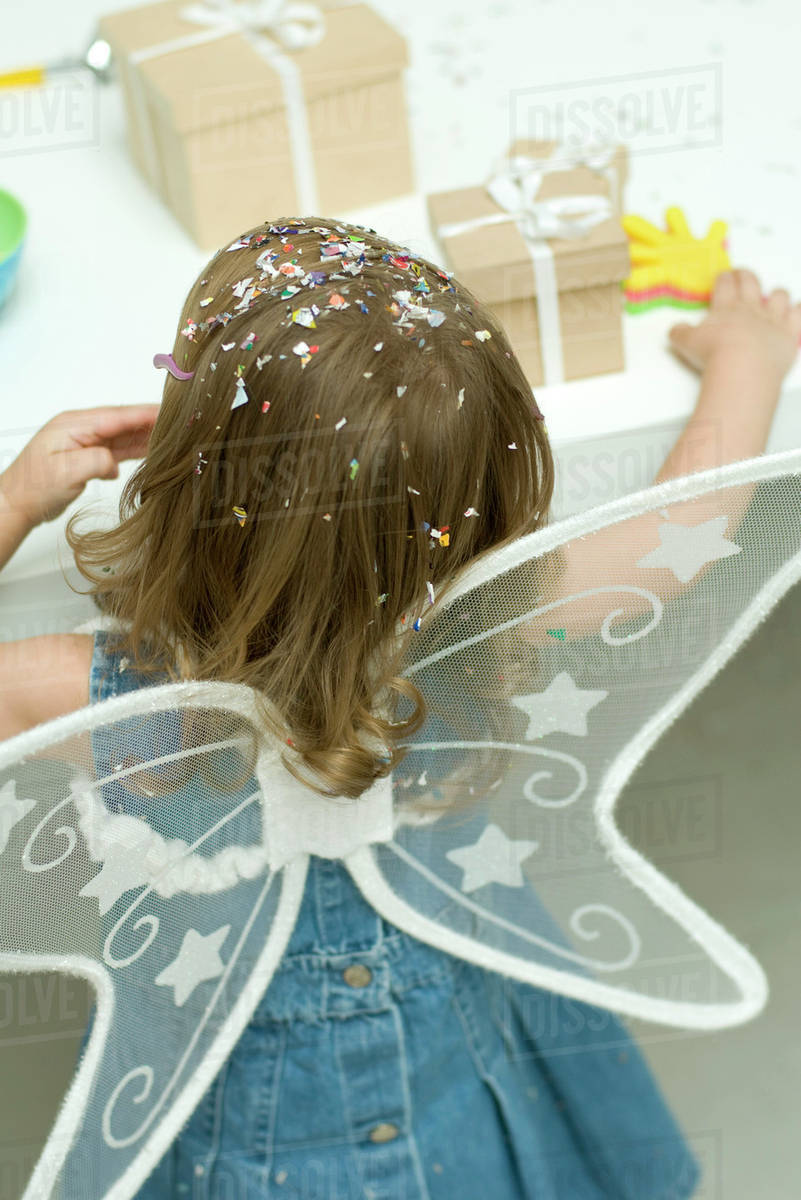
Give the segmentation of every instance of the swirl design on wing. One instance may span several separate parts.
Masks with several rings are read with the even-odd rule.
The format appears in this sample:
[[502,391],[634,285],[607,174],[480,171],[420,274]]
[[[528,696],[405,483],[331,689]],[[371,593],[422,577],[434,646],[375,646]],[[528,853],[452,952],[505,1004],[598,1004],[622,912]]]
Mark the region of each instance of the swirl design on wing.
[[36,863],[31,860],[31,853],[34,843],[55,814],[74,799],[71,791],[65,798],[52,807],[38,824],[26,843],[22,853],[22,864],[25,870],[31,873],[37,873],[51,870],[66,860],[75,848],[78,839],[75,827],[63,825],[52,831],[53,836],[66,838],[66,845],[63,851],[55,857],[41,863]]

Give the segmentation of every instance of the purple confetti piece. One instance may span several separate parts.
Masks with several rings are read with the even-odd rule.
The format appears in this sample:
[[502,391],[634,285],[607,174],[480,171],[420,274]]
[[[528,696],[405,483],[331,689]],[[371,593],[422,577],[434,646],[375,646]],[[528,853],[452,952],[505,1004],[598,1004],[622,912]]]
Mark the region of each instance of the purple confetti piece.
[[180,369],[175,362],[173,356],[170,354],[159,353],[153,356],[153,364],[156,368],[160,369],[164,368],[175,378],[182,381],[189,380],[194,376],[195,372],[186,372]]

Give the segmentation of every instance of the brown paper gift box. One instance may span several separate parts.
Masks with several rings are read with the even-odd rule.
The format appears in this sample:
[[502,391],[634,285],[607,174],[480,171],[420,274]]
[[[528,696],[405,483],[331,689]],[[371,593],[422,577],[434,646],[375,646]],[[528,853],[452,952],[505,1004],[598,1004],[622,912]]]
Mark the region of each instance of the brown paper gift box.
[[[300,72],[314,159],[318,199],[318,213],[300,213],[282,83],[278,73],[239,32],[132,64],[130,54],[196,33],[204,27],[180,17],[187,0],[165,0],[103,17],[99,33],[111,43],[126,101],[130,146],[136,163],[202,249],[214,249],[264,219],[296,215],[332,216],[350,208],[377,202],[414,190],[402,70],[407,64],[406,41],[368,6],[360,3],[340,9],[321,3],[326,25],[325,36],[318,44],[287,53]],[[152,143],[141,125],[146,121],[152,133]]]
[[[565,380],[619,370],[624,367],[621,283],[629,273],[628,241],[620,223],[626,168],[626,149],[618,146],[610,163],[617,179],[616,195],[610,195],[609,179],[588,167],[580,166],[544,173],[537,200],[567,195],[606,195],[612,200],[614,215],[594,227],[583,239],[550,239],[557,283]],[[482,186],[429,195],[428,208],[433,230],[443,248],[446,263],[460,281],[489,306],[504,327],[532,386],[544,384],[533,261],[515,220],[485,226],[447,238],[438,234],[439,227],[503,211]],[[511,147],[510,154],[546,159],[556,147],[556,142],[520,142]]]

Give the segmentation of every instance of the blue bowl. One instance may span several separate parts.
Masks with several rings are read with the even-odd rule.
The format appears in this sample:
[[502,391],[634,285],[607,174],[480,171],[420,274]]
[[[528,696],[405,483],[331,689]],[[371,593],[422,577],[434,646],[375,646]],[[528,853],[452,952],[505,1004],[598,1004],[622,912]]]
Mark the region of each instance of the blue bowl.
[[22,252],[27,222],[25,210],[20,202],[10,193],[0,189],[0,307],[11,292],[16,279]]

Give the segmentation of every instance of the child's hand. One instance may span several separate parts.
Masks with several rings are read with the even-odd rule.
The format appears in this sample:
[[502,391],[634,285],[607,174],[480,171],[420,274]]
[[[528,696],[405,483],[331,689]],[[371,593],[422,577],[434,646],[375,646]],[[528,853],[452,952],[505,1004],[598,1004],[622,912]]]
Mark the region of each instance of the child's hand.
[[0,492],[8,507],[26,519],[32,526],[56,518],[82,491],[91,478],[114,479],[118,474],[118,464],[124,460],[143,457],[161,405],[149,404],[136,406],[107,406],[61,413],[46,423],[34,436],[0,477]]
[[801,335],[801,304],[792,305],[787,290],[777,289],[763,299],[758,278],[751,270],[739,269],[721,273],[716,280],[708,314],[698,325],[680,324],[673,326],[669,332],[671,348],[695,370],[704,371],[714,359],[731,358],[759,367],[779,385],[795,360]]

